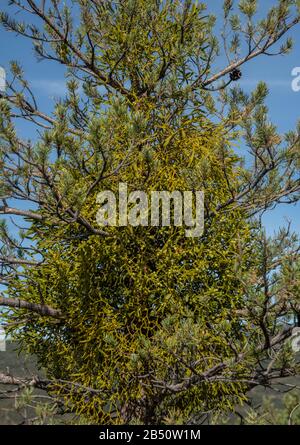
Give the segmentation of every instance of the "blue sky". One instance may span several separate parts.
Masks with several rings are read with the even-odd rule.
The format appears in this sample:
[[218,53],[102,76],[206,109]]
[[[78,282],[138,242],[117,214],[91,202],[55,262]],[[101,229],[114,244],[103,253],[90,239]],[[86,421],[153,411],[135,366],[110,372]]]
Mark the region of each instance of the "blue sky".
[[[239,84],[247,91],[251,91],[260,80],[265,81],[268,85],[270,93],[267,102],[270,109],[270,117],[282,133],[293,128],[300,117],[300,92],[294,92],[291,87],[292,77],[291,72],[294,67],[300,67],[300,25],[289,34],[294,37],[295,43],[294,50],[290,55],[274,57],[261,56],[243,66],[243,79]],[[54,96],[64,95],[65,89],[64,68],[53,62],[37,62],[33,53],[31,41],[23,38],[17,38],[13,33],[9,33],[1,29],[0,34],[1,43],[0,58],[0,65],[7,69],[10,60],[18,60],[23,67],[26,77],[30,82],[39,100],[40,108],[46,112],[51,112]],[[292,220],[292,227],[300,234],[300,206],[283,205],[265,215],[266,226],[270,234],[287,220]],[[218,16],[221,12],[222,0],[209,0],[209,10],[211,10]],[[260,9],[259,15],[274,5],[275,1],[267,0],[259,1]],[[25,123],[19,122],[19,129],[28,137],[33,136],[31,128]],[[7,7],[9,0],[2,0],[0,9],[13,10]],[[219,62],[219,68],[224,67],[225,60],[221,56]]]

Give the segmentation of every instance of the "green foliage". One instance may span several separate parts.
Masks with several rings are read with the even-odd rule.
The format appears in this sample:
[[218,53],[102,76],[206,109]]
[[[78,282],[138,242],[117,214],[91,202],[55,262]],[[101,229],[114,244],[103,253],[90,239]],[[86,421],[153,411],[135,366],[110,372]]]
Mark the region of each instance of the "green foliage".
[[[201,239],[185,237],[184,228],[165,227],[107,228],[108,237],[92,236],[82,241],[73,235],[81,233],[78,228],[49,229],[39,222],[32,231],[38,230],[37,247],[43,251],[44,261],[40,268],[27,270],[28,280],[18,280],[11,285],[9,292],[28,301],[45,303],[63,312],[63,322],[49,325],[49,321],[36,316],[23,326],[19,324],[15,336],[29,352],[37,354],[40,362],[54,379],[75,382],[98,390],[100,394],[87,400],[85,394],[67,396],[68,405],[78,413],[90,417],[95,421],[111,423],[134,419],[149,422],[162,421],[171,414],[168,410],[178,408],[185,419],[196,411],[218,406],[227,409],[243,399],[243,385],[238,383],[206,383],[184,390],[179,388],[174,395],[171,390],[161,391],[161,385],[171,386],[190,377],[192,371],[200,374],[219,361],[219,357],[231,358],[233,353],[228,346],[228,339],[238,336],[243,341],[243,330],[238,318],[233,316],[233,311],[241,306],[241,289],[234,270],[238,242],[249,236],[249,230],[238,210],[233,209],[222,218],[207,217],[205,234]],[[142,188],[148,192],[155,189],[176,190],[189,190],[196,187],[205,188],[208,213],[214,213],[218,201],[229,198],[222,162],[232,165],[232,178],[234,174],[235,155],[227,150],[219,151],[221,141],[225,143],[222,130],[203,123],[199,129],[189,128],[188,122],[178,133],[162,138],[166,141],[153,150],[150,171],[145,182],[149,162],[144,153],[135,153],[135,160],[120,175],[120,180],[128,183],[133,190]],[[126,125],[121,120],[114,132],[114,138],[120,141],[120,154],[115,148],[114,157],[123,156],[123,143],[128,139]],[[93,221],[96,209],[94,195],[80,209]],[[118,184],[110,179],[101,183],[101,189],[117,188]],[[60,394],[64,394],[65,386],[61,384],[53,390]],[[234,370],[242,376],[245,368],[241,367]]]
[[[55,102],[50,116],[41,111],[20,66],[14,61],[11,65],[11,81],[8,94],[0,100],[0,184],[1,214],[23,216],[27,223],[19,238],[11,237],[5,224],[1,226],[1,265],[7,290],[0,304],[10,308],[6,311],[7,331],[20,343],[20,348],[36,355],[52,383],[46,387],[51,396],[88,423],[191,423],[204,413],[226,413],[245,400],[251,385],[265,383],[270,379],[299,371],[294,356],[285,342],[299,311],[298,240],[282,231],[275,240],[268,240],[253,217],[280,202],[296,202],[299,198],[299,128],[282,137],[269,119],[265,99],[268,93],[266,84],[262,81],[251,94],[244,93],[239,86],[228,87],[234,80],[233,72],[249,59],[266,52],[300,20],[295,1],[279,1],[262,20],[254,23],[257,1],[224,2],[224,48],[229,64],[224,70],[214,73],[215,62],[220,50],[220,40],[215,31],[216,17],[207,14],[205,4],[189,1],[126,0],[121,2],[76,0],[72,2],[74,17],[68,3],[51,0],[52,8],[41,8],[32,0],[29,11],[40,19],[41,24],[18,23],[5,13],[0,16],[3,26],[33,40],[35,51],[40,59],[54,60],[66,66],[67,90],[66,96]],[[128,191],[181,190],[203,190],[205,194],[205,229],[201,238],[187,238],[184,227],[97,227],[97,193],[105,190],[118,191],[120,181],[128,184]],[[20,115],[39,129],[35,141],[21,139],[15,125],[15,117]],[[285,53],[292,47],[288,39],[278,52]],[[242,159],[243,144],[247,146],[251,159]],[[242,58],[245,37],[248,55]],[[264,369],[269,358],[275,366]],[[47,416],[41,407],[39,418]],[[24,210],[24,200],[32,210]]]

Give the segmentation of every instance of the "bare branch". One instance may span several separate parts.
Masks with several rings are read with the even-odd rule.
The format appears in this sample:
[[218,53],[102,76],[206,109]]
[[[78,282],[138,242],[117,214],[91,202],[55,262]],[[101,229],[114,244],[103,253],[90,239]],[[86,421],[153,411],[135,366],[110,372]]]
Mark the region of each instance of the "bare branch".
[[0,306],[15,308],[24,309],[28,310],[32,312],[37,313],[42,316],[49,316],[58,319],[62,317],[62,312],[47,305],[28,302],[23,300],[3,297],[1,297],[0,300]]

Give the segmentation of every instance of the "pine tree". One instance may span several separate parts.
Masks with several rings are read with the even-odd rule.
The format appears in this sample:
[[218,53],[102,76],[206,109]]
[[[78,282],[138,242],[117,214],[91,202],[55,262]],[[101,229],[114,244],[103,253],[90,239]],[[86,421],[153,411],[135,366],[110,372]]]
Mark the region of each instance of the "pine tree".
[[[216,30],[216,19],[206,11],[206,6],[192,1],[124,0],[120,1],[78,0],[71,3],[59,1],[11,0],[12,8],[22,12],[25,21],[19,23],[6,13],[1,14],[2,25],[8,30],[31,39],[38,59],[59,63],[66,67],[67,91],[65,98],[55,102],[52,115],[43,113],[20,65],[13,60],[6,93],[0,100],[0,174],[1,214],[23,217],[26,227],[13,238],[5,221],[1,225],[1,281],[7,288],[0,300],[6,311],[7,330],[19,342],[20,348],[35,354],[47,373],[47,379],[30,382],[65,403],[65,408],[97,423],[179,423],[196,422],[204,412],[226,412],[246,400],[248,390],[255,385],[269,385],[273,378],[299,372],[288,340],[298,322],[299,304],[298,239],[284,228],[273,241],[267,239],[259,222],[262,213],[282,202],[295,203],[299,198],[299,128],[281,136],[269,119],[265,100],[269,91],[262,81],[250,95],[234,84],[243,76],[243,65],[264,54],[286,54],[293,46],[287,32],[300,22],[299,1],[280,0],[262,20],[255,20],[257,6],[255,1],[224,1],[224,29],[220,40]],[[96,220],[98,193],[105,190],[117,191],[120,183],[127,183],[129,191],[178,190],[203,190],[205,194],[205,228],[201,237],[188,238],[183,227],[153,227],[149,226],[99,227]],[[24,140],[16,128],[17,116],[34,124],[38,135],[35,141]],[[220,50],[226,55],[229,64],[219,72],[215,67]],[[244,161],[236,144],[249,148],[251,160]],[[0,373],[0,382],[13,382]],[[34,14],[34,25],[28,20]]]

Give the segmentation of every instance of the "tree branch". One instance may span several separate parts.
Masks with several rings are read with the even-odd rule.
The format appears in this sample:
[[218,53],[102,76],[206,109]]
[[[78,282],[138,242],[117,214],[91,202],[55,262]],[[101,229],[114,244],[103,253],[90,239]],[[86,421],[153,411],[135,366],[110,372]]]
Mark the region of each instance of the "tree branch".
[[0,206],[0,214],[9,215],[15,215],[20,216],[27,217],[32,219],[41,221],[44,220],[44,217],[36,213],[30,211],[24,210],[19,209],[6,206]]
[[58,319],[62,317],[62,312],[47,305],[28,302],[23,300],[3,297],[0,297],[0,306],[4,306],[13,308],[17,308],[29,310],[29,311],[37,313],[42,316],[49,316]]
[[[215,74],[202,83],[200,84],[205,87],[218,80],[225,75],[228,74],[248,61],[260,55],[266,53],[264,52],[279,40],[293,27],[297,25],[300,21],[300,17],[296,17],[293,21],[286,25],[282,31],[276,34],[271,38],[268,41],[262,48],[260,48],[235,62],[229,65],[221,71]],[[194,86],[199,84],[200,79],[195,81]]]

